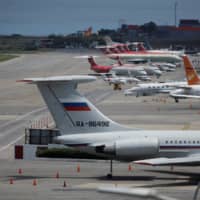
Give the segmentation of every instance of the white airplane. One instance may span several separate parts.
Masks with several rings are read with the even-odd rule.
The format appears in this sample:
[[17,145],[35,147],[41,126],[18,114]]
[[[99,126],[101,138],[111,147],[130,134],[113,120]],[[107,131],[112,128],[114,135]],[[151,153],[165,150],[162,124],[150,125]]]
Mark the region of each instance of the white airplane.
[[161,71],[172,72],[176,70],[176,66],[178,65],[170,63],[166,63],[162,62],[164,63],[155,62],[153,63],[152,64],[152,65],[158,67]]
[[78,84],[90,82],[96,80],[96,77],[86,76],[65,76],[55,77],[29,78],[20,81],[37,85],[55,121],[56,125],[60,129],[61,136],[58,136],[54,139],[58,142],[71,147],[77,148],[83,151],[99,155],[103,155],[111,160],[110,165],[110,173],[107,177],[112,177],[112,159],[123,161],[133,161],[140,164],[159,165],[200,165],[200,131],[154,131],[156,130],[149,131],[127,128],[113,121],[104,115],[87,99],[77,91]]
[[140,65],[140,67],[142,67],[147,73],[147,75],[152,76],[156,76],[158,78],[162,75],[162,71],[156,66],[151,65],[153,66],[149,65]]
[[170,92],[170,96],[174,98],[177,103],[179,102],[179,99],[183,99],[190,98],[200,99],[200,79],[195,69],[187,56],[185,56],[187,55],[183,56],[184,65],[187,81],[187,85],[178,87],[178,89]]
[[[146,63],[143,59],[137,59],[135,60],[130,60],[126,62],[128,62],[127,64],[123,64],[120,60],[118,60],[118,64],[123,67],[127,66],[128,67],[133,67],[139,69],[145,70],[148,76],[149,75],[151,76],[154,75],[158,78],[162,75],[162,71],[160,70],[158,66],[154,65],[148,63],[147,65],[148,60]],[[146,64],[140,64],[142,63]]]
[[122,47],[122,44],[115,44],[117,45],[113,45],[99,46],[95,48],[100,49],[101,49],[104,54],[108,57],[112,59],[116,60],[119,58],[124,61],[127,61],[133,59],[146,59],[151,61],[152,62],[159,62],[176,63],[181,62],[181,57],[177,55],[175,55],[165,52],[150,52],[146,50],[134,51],[133,51],[129,49],[127,44],[124,44]]
[[[128,80],[133,81],[134,77],[136,78],[140,78],[143,80],[149,80],[149,76],[148,78],[147,73],[142,67],[137,67],[130,64],[123,65],[118,59],[118,64],[111,65],[107,66],[103,65],[99,65],[97,64],[92,56],[88,57],[88,59],[91,66],[91,69],[98,73],[99,73],[103,74],[111,72],[110,73],[115,75],[115,79],[114,80],[120,79],[120,81],[123,77],[123,81],[125,79],[130,79]],[[116,78],[117,77],[119,78]]]
[[114,74],[108,73],[104,73],[106,74],[101,73],[101,75],[104,81],[109,83],[109,85],[113,85],[113,90],[120,90],[122,89],[121,85],[126,84],[127,84],[130,83],[128,84],[136,83],[140,82],[140,80],[134,77],[129,77],[117,76]]
[[145,59],[149,60],[153,62],[159,62],[176,63],[181,61],[181,57],[179,55],[171,54],[173,53],[168,51],[152,50],[147,50],[144,48],[137,48],[137,51],[133,51],[128,47],[131,45],[140,44],[142,43],[123,43],[113,42],[109,37],[105,38],[106,44],[105,46],[98,46],[95,48],[100,49],[101,49],[104,54],[110,58],[115,60],[119,58],[126,61],[132,59]]
[[162,93],[167,94],[176,89],[177,85],[178,86],[186,85],[186,82],[167,82],[161,83],[157,82],[155,83],[145,83],[137,84],[137,86],[131,88],[124,91],[124,95],[127,96],[137,96],[135,97],[144,96],[150,96]]
[[160,62],[162,63],[156,62],[150,62],[149,60],[141,59],[131,59],[126,62],[128,63],[132,63],[137,65],[138,64],[143,64],[148,67],[153,68],[160,71],[159,73],[163,74],[161,73],[164,71],[175,71],[175,70],[177,66],[176,64],[168,63]]
[[184,50],[177,50],[161,49],[148,49],[144,47],[144,43],[142,42],[134,42],[136,43],[132,43],[137,47],[139,51],[147,51],[153,53],[165,53],[179,56],[183,56],[185,54]]
[[147,74],[147,73],[143,68],[137,67],[132,67],[124,66],[126,67],[118,66],[120,67],[115,67],[110,70],[110,73],[115,74],[115,75],[121,77],[119,76],[124,77],[134,77],[141,80],[146,81],[152,80],[151,79]]

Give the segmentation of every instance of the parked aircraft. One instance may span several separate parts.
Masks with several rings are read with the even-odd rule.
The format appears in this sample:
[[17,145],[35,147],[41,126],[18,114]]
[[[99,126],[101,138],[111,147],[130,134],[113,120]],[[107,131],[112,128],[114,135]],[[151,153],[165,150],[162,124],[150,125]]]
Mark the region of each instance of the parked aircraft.
[[[168,72],[175,71],[175,70],[177,66],[176,64],[168,63],[161,62],[163,63],[155,62],[150,62],[149,60],[141,59],[130,59],[132,60],[128,60],[127,63],[135,64],[136,65],[141,64],[147,67],[150,67],[151,69],[158,70],[158,73],[157,74],[159,74],[161,73],[162,75],[162,72]],[[148,69],[146,70],[146,68],[143,68],[147,71]],[[156,74],[156,73],[154,71],[154,74]]]
[[91,66],[91,70],[92,70],[98,73],[107,73],[114,67],[110,65],[111,66],[107,66],[97,65],[97,64],[92,56],[88,57],[88,60]]
[[95,72],[102,73],[107,73],[109,72],[115,75],[115,77],[119,76],[122,77],[127,78],[134,77],[143,80],[150,80],[150,79],[147,75],[146,71],[143,68],[139,67],[134,67],[131,65],[121,65],[123,66],[116,64],[117,65],[106,66],[98,65],[95,61],[93,57],[88,57],[88,60],[91,66],[91,69],[95,71]]
[[149,62],[148,64],[148,60],[146,63],[143,59],[139,59],[129,60],[128,63],[124,64],[120,61],[120,60],[119,58],[118,63],[121,66],[128,66],[140,68],[145,70],[147,74],[147,75],[151,76],[154,75],[158,78],[162,75],[162,71],[158,68],[158,66],[150,64]]
[[132,68],[134,67],[124,67],[118,66],[120,67],[115,67],[109,72],[115,74],[116,76],[129,77],[134,77],[141,80],[146,81],[150,81],[151,79],[147,74],[147,72],[143,69],[139,67],[138,68],[136,67]]
[[133,83],[137,83],[141,81],[140,80],[134,77],[130,77],[116,76],[115,74],[109,73],[104,73],[106,74],[101,74],[101,77],[102,75],[104,81],[109,83],[109,85],[113,85],[113,90],[120,90],[122,89],[121,85],[129,83],[129,84]]
[[163,93],[167,93],[167,94],[176,89],[177,85],[178,86],[186,85],[186,82],[167,82],[161,83],[158,82],[154,83],[143,83],[139,84],[136,86],[131,88],[124,91],[124,95],[127,96],[137,96],[135,97],[144,96],[150,96]]
[[116,53],[110,53],[106,54],[107,56],[108,57],[115,60],[119,58],[123,60],[127,61],[131,59],[147,59],[151,61],[152,62],[163,62],[174,63],[181,62],[181,58],[179,56],[165,53],[155,53],[143,51],[128,51],[130,52]]
[[176,65],[171,63],[166,63],[162,62],[164,63],[155,62],[153,63],[152,64],[152,65],[157,67],[162,71],[171,72],[175,71],[176,67]]
[[165,53],[179,56],[183,56],[184,54],[184,50],[175,50],[163,49],[159,49],[153,50],[155,49],[149,49],[145,48],[143,42],[135,42],[135,44],[136,46],[139,51],[146,51],[152,53]]
[[54,139],[58,142],[68,146],[80,149],[82,151],[103,155],[111,160],[110,167],[110,173],[107,177],[112,177],[112,160],[131,161],[136,161],[134,163],[156,165],[200,165],[200,131],[154,131],[145,131],[127,128],[113,121],[104,115],[87,99],[76,90],[78,85],[79,84],[93,81],[97,78],[89,76],[62,76],[57,77],[28,78],[21,81],[23,81],[37,85],[55,121],[56,125],[60,129],[61,136],[58,136]]
[[179,88],[175,90],[170,92],[170,96],[174,98],[177,103],[179,102],[179,99],[183,99],[190,98],[200,99],[200,78],[197,73],[195,69],[189,59],[187,55],[183,56],[184,66],[186,76],[187,80],[187,85],[183,86],[176,87]]
[[134,51],[130,50],[128,46],[128,44],[121,44],[116,43],[118,44],[113,44],[102,46],[98,46],[95,48],[101,49],[104,54],[108,57],[115,60],[119,58],[124,61],[124,60],[127,61],[131,59],[145,59],[149,60],[153,62],[161,62],[174,63],[181,62],[181,57],[177,55],[175,55],[165,52],[150,52],[146,50]]

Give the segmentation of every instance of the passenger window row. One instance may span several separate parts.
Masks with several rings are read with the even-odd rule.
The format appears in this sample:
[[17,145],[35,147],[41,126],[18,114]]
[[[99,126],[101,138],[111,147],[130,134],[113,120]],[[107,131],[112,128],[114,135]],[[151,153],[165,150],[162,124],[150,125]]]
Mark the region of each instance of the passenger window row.
[[196,140],[191,141],[181,140],[177,141],[179,140],[167,140],[166,139],[165,144],[200,144],[200,141],[199,140],[195,141]]
[[161,88],[168,88],[170,86],[156,86],[158,87],[154,86],[150,86],[147,88],[151,89],[151,88],[155,89],[156,87],[156,89]]

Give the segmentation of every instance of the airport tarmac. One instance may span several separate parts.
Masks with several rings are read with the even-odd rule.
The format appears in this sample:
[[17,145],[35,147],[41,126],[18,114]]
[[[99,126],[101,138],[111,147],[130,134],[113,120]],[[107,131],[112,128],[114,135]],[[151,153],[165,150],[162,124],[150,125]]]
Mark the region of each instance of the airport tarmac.
[[[192,199],[197,184],[196,179],[199,179],[199,168],[194,168],[191,170],[182,167],[174,168],[174,171],[170,171],[170,167],[161,167],[157,168],[147,167],[132,166],[132,171],[128,171],[128,163],[122,163],[114,162],[114,176],[112,180],[107,180],[105,175],[106,175],[109,169],[109,161],[86,161],[75,160],[77,161],[69,160],[41,160],[39,161],[19,161],[1,162],[0,179],[0,199],[7,200],[16,199],[14,200],[41,199],[79,199],[77,200],[86,199],[94,199],[98,200],[107,199],[134,199],[132,198],[115,195],[98,193],[95,189],[102,186],[107,187],[122,187],[137,188],[143,187],[148,189],[151,188],[162,194],[179,199]],[[77,165],[80,165],[80,173],[77,172]],[[19,169],[23,170],[21,174],[17,173]],[[36,181],[36,186],[32,185],[34,180]],[[9,184],[11,179],[13,180],[13,184]],[[59,173],[59,178],[56,178],[57,173]],[[65,181],[67,187],[63,187]]]
[[[195,190],[198,177],[198,167],[193,167],[185,168],[176,166],[174,174],[171,174],[169,167],[155,168],[139,166],[134,167],[134,172],[128,172],[128,163],[116,163],[114,171],[115,177],[113,180],[106,180],[105,176],[108,172],[110,164],[106,161],[87,161],[57,160],[17,161],[13,160],[13,144],[23,142],[24,128],[29,126],[35,121],[49,115],[48,111],[37,89],[34,85],[28,85],[21,83],[15,81],[27,77],[35,77],[52,75],[77,74],[86,74],[91,73],[86,59],[75,59],[73,56],[91,54],[84,50],[79,51],[61,51],[29,54],[25,54],[15,59],[0,63],[0,158],[1,162],[0,169],[0,199],[89,199],[129,199],[129,197],[125,197],[107,194],[100,194],[94,190],[101,185],[127,186],[132,188],[137,187],[152,187],[162,194],[181,199],[191,199]],[[135,98],[137,97],[125,97],[122,91],[113,91],[112,88],[99,79],[95,82],[80,86],[80,91],[86,95],[102,112],[117,122],[133,127],[144,129],[165,130],[172,129],[181,130],[200,130],[200,105],[198,100],[180,100],[180,103],[175,103],[173,99],[161,96],[147,97]],[[181,80],[184,76],[183,68],[178,68],[175,73],[165,73],[160,80]],[[97,58],[99,63],[107,64],[111,61],[102,57]],[[77,174],[76,169],[78,162],[81,166],[81,172]],[[55,180],[55,173],[59,171],[61,178]],[[32,186],[32,182],[35,177],[38,182],[37,186]],[[69,184],[69,188],[63,188],[64,179]],[[16,174],[19,168],[23,168],[23,175]],[[10,178],[14,178],[14,184],[9,184]],[[123,88],[132,87],[128,85]]]

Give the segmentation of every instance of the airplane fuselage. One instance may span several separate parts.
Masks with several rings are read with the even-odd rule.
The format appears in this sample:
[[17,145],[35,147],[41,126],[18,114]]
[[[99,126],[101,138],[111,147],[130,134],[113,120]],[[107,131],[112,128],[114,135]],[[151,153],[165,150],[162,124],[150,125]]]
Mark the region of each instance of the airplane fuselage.
[[124,94],[127,95],[144,96],[152,95],[160,93],[168,93],[173,90],[177,88],[175,87],[181,85],[186,85],[186,82],[171,82],[167,83],[153,83],[141,84],[137,84],[139,85],[130,89],[125,90]]
[[149,60],[153,62],[164,62],[173,63],[180,62],[182,61],[180,57],[176,55],[166,54],[161,54],[142,52],[134,52],[132,53],[125,53],[111,54],[107,54],[108,57],[112,59],[119,59],[119,58],[123,60],[127,61],[131,59],[145,59]]
[[[131,131],[122,131],[96,133],[82,134],[64,135],[57,138],[62,144],[74,147],[80,148],[88,152],[97,153],[101,153],[118,160],[133,161],[139,159],[151,158],[162,157],[180,157],[187,156],[191,154],[200,153],[200,131],[149,131],[133,130]],[[98,144],[104,144],[104,151],[100,152],[96,151],[96,147],[98,147]]]

